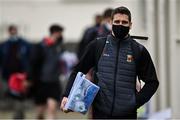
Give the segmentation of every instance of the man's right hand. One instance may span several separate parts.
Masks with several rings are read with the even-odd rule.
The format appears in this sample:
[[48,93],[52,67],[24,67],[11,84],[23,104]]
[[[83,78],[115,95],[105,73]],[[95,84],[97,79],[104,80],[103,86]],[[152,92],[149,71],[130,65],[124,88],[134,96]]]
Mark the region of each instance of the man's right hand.
[[60,108],[63,112],[67,113],[71,111],[69,110],[64,109],[66,102],[67,104],[68,98],[67,97],[63,97],[62,101],[61,102]]

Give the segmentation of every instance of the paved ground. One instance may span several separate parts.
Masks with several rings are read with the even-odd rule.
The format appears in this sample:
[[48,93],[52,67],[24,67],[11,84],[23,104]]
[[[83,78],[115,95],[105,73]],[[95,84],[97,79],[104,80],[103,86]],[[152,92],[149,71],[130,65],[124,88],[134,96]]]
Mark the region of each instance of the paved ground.
[[[77,113],[70,113],[66,114],[59,111],[57,115],[57,119],[87,119],[87,115],[81,115]],[[11,119],[13,114],[12,111],[0,111],[0,119]],[[26,119],[35,119],[36,118],[35,115],[35,111],[32,111],[28,110],[27,112],[26,110]]]
[[[11,100],[7,99],[3,100],[1,98],[0,103],[0,119],[12,119],[14,106],[14,102]],[[83,115],[79,113],[64,113],[59,110],[58,109],[57,115],[57,119],[87,119],[87,115]],[[36,117],[36,113],[34,105],[32,102],[33,101],[26,101],[25,103],[26,113],[25,111],[26,117],[26,119],[35,119]]]

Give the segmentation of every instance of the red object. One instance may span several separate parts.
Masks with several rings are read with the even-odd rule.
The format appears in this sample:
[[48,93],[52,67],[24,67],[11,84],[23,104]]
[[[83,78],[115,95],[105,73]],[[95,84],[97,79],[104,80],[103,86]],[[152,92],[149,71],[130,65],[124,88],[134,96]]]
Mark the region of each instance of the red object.
[[24,93],[26,90],[24,84],[24,83],[26,79],[26,74],[22,73],[15,73],[11,75],[8,82],[9,87],[10,91],[13,91],[19,93]]
[[45,44],[48,46],[50,46],[54,44],[55,42],[55,41],[48,37],[47,36],[44,40]]

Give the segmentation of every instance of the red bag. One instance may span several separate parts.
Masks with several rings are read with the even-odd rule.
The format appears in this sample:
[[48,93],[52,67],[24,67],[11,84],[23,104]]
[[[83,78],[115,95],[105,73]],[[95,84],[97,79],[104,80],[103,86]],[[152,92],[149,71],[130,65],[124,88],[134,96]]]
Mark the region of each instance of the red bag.
[[25,93],[26,92],[26,88],[24,84],[26,82],[26,78],[27,78],[26,74],[22,73],[15,73],[11,75],[8,82],[8,85],[11,92],[21,93]]
[[54,45],[55,43],[55,41],[48,37],[44,38],[44,43],[48,46]]

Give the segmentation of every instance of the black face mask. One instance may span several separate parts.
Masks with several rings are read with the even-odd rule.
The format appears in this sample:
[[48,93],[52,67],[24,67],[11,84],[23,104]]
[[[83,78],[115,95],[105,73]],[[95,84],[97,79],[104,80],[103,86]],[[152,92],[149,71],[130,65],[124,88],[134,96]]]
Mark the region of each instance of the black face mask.
[[112,28],[114,34],[116,38],[120,39],[124,39],[125,37],[129,32],[130,27],[129,26],[117,25],[113,25]]
[[62,36],[56,39],[58,40],[56,41],[59,45],[60,44],[63,42],[63,37]]

